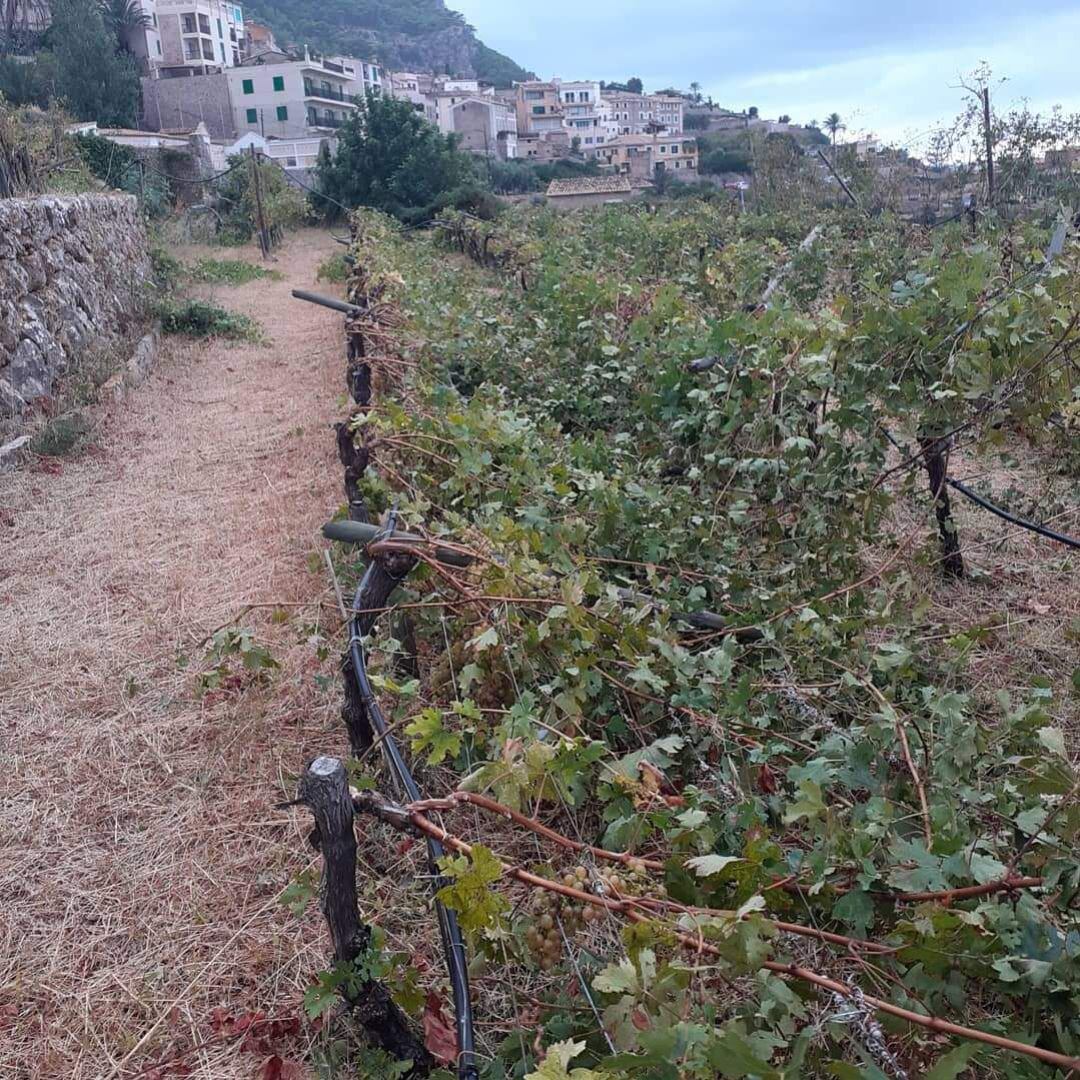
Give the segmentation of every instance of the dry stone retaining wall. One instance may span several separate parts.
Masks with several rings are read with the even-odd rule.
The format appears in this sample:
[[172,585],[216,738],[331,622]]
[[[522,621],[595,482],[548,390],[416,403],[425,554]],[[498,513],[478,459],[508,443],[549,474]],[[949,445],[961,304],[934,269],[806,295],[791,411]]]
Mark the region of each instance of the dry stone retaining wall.
[[35,399],[50,396],[58,378],[87,350],[122,346],[142,321],[151,269],[145,231],[134,196],[93,194],[0,200],[0,416],[21,412]]

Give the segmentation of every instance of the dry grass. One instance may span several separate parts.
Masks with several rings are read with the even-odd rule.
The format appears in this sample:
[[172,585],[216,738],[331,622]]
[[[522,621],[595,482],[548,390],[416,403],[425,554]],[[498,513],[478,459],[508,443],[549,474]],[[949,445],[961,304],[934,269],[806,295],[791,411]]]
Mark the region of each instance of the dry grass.
[[[1073,751],[1080,753],[1080,701],[1070,680],[1080,658],[1074,633],[1080,614],[1079,554],[1075,551],[997,518],[953,490],[949,496],[969,576],[960,582],[944,581],[938,572],[940,549],[925,477],[920,470],[912,497],[901,497],[895,512],[895,536],[904,536],[922,520],[922,547],[905,560],[915,601],[927,604],[923,642],[930,648],[946,648],[946,638],[978,627],[986,632],[969,657],[968,684],[984,702],[1002,690],[1021,696],[1038,676],[1049,680],[1055,695],[1050,709],[1057,725],[1064,728]],[[962,448],[953,454],[949,474],[984,492],[991,491],[995,501],[1022,516],[1030,516],[1027,506],[1065,506],[1046,524],[1069,535],[1080,535],[1080,483],[1057,472],[1054,457],[1018,439],[1010,439],[1000,453]]]
[[[311,863],[303,815],[273,811],[273,803],[294,794],[293,777],[308,756],[342,749],[338,689],[318,690],[313,675],[334,673],[334,660],[318,661],[311,635],[336,633],[340,618],[324,575],[307,567],[320,524],[342,498],[331,432],[343,379],[340,315],[289,299],[290,286],[311,286],[318,263],[335,247],[327,233],[294,234],[276,265],[287,279],[228,288],[227,305],[260,321],[270,340],[258,346],[170,340],[150,380],[107,418],[94,446],[77,462],[44,460],[0,480],[0,726],[5,787],[0,826],[0,1076],[24,1078],[135,1077],[179,1055],[197,1077],[251,1077],[260,1059],[208,1024],[213,1008],[295,1017],[309,974],[324,965],[325,933],[316,912],[297,920],[277,900],[293,874]],[[281,604],[289,620],[272,623],[270,607],[254,607],[242,619],[283,664],[272,683],[200,699],[195,683],[206,635],[251,604]],[[303,1058],[305,1034],[279,1047],[283,1057]]]

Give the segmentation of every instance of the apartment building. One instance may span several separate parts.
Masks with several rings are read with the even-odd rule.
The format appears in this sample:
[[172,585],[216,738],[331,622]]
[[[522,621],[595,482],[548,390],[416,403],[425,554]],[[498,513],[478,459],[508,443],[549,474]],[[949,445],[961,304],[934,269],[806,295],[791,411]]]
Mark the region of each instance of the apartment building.
[[517,98],[516,102],[519,134],[524,133],[545,134],[564,130],[563,125],[561,100],[558,86],[555,81],[526,81],[516,84]]
[[603,96],[611,114],[611,127],[617,135],[652,133],[663,129],[669,133],[682,132],[685,106],[685,99],[668,95],[650,95],[616,91],[604,91]]
[[433,75],[425,73],[403,72],[396,72],[388,76],[389,93],[396,98],[409,101],[417,112],[430,122],[438,124],[438,110],[435,97],[437,90],[437,81]]
[[587,154],[597,146],[605,144],[609,135],[610,113],[606,102],[602,100],[599,81],[566,81],[556,78],[553,82],[557,89],[564,128],[569,136],[571,143]]
[[451,108],[451,130],[459,136],[462,148],[474,153],[505,160],[517,158],[518,154],[516,108],[493,96],[470,96],[459,100]]
[[335,132],[357,108],[357,101],[369,92],[381,93],[384,78],[379,64],[345,57],[325,57],[306,49],[302,57],[275,51],[265,51],[237,65],[203,72],[178,72],[164,68],[142,79],[143,99],[142,125],[149,130],[181,129],[204,122],[215,141],[231,142],[249,131],[267,138],[291,140]]
[[147,69],[152,73],[162,69],[164,75],[206,74],[210,71],[238,66],[246,53],[242,6],[223,0],[140,0],[141,9],[150,17],[151,26],[134,32],[133,51],[142,58]]
[[617,136],[605,145],[593,151],[593,155],[604,169],[642,181],[652,180],[658,170],[670,171],[680,179],[696,180],[698,173],[698,153],[696,140],[684,138],[678,135],[652,134],[631,134]]
[[239,133],[253,131],[267,137],[287,139],[337,130],[358,107],[357,102],[368,92],[379,93],[382,88],[382,71],[378,64],[342,57],[324,57],[305,48],[303,59],[282,53],[263,53],[226,72],[235,130]]

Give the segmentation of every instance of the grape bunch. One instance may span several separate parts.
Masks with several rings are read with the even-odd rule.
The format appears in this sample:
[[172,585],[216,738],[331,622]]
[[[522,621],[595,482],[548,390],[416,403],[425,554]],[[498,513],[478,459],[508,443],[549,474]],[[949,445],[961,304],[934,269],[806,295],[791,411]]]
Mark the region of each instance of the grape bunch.
[[[602,907],[543,889],[534,893],[530,909],[532,920],[525,933],[525,941],[532,956],[543,971],[551,971],[563,954],[563,939],[559,923],[568,937],[585,930],[604,916]],[[568,870],[558,880],[565,886],[611,899],[627,896],[645,896],[664,897],[664,886],[653,882],[644,863],[638,859],[630,859],[625,865],[617,867],[602,866],[594,870],[592,880],[588,868],[580,865]]]

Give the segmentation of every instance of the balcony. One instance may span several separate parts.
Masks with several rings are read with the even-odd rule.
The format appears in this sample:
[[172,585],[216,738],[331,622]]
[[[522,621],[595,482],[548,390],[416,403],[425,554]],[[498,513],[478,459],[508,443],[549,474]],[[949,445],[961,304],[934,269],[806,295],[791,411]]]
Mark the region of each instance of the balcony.
[[339,87],[335,87],[328,84],[316,84],[305,78],[304,83],[304,96],[339,102],[346,102],[350,100]]

